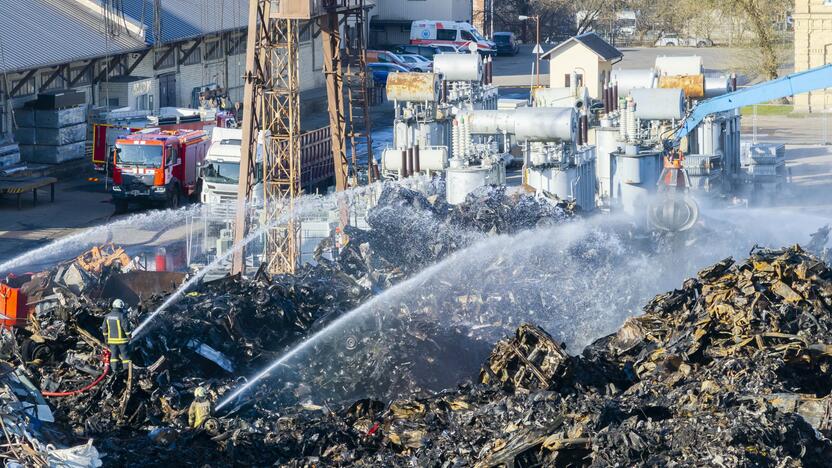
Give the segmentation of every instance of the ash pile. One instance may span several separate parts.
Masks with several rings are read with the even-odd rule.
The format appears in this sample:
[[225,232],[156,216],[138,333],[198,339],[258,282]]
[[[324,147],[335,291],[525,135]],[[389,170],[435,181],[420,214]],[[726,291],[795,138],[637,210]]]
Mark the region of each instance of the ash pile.
[[[248,405],[225,417],[213,418],[198,431],[188,429],[188,410],[196,387],[205,388],[213,400],[243,383],[241,375],[251,375],[295,344],[382,291],[436,261],[488,235],[517,232],[538,225],[563,222],[574,216],[574,207],[559,201],[496,189],[474,192],[466,203],[453,208],[438,198],[394,186],[387,188],[368,216],[369,230],[349,228],[349,243],[330,261],[322,255],[328,246],[320,246],[317,265],[306,265],[293,275],[268,276],[261,272],[249,281],[232,277],[196,286],[163,312],[150,330],[131,342],[132,365],[126,374],[108,373],[99,329],[111,297],[133,292],[128,304],[133,305],[126,318],[134,327],[166,300],[168,294],[186,279],[181,273],[147,289],[128,288],[147,280],[122,281],[125,274],[141,275],[146,272],[127,272],[117,261],[111,276],[107,268],[95,275],[77,273],[86,282],[74,291],[63,278],[63,267],[36,275],[40,289],[61,293],[30,317],[28,325],[16,334],[9,358],[47,395],[54,412],[55,443],[65,445],[93,438],[107,465],[136,465],[180,461],[184,450],[205,463],[223,459],[258,464],[265,459],[284,459],[299,452],[274,442],[281,413],[275,412],[274,400]],[[402,236],[422,236],[423,243],[401,242]],[[123,259],[123,250],[100,257]],[[293,388],[287,394],[297,401],[299,389]],[[110,276],[120,280],[110,287]],[[80,263],[69,267],[75,273]]]
[[274,411],[259,433],[283,451],[271,461],[299,466],[360,464],[378,466],[824,466],[832,453],[829,419],[832,363],[832,269],[797,246],[780,250],[756,250],[742,263],[729,258],[701,271],[676,290],[655,297],[644,309],[644,315],[627,320],[617,332],[596,341],[577,356],[569,356],[560,344],[538,326],[526,324],[494,347],[476,383],[464,383],[454,390],[386,402],[363,399],[341,409],[311,405],[273,410],[255,403],[260,411]]

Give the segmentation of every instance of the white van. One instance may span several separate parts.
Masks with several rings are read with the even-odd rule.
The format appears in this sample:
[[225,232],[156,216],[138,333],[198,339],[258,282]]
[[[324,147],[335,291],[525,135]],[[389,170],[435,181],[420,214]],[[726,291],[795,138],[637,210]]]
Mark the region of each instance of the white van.
[[449,44],[466,50],[472,42],[477,44],[478,50],[481,54],[496,55],[496,44],[484,38],[471,23],[450,21],[422,20],[412,21],[410,40],[411,44],[423,45],[442,44]]

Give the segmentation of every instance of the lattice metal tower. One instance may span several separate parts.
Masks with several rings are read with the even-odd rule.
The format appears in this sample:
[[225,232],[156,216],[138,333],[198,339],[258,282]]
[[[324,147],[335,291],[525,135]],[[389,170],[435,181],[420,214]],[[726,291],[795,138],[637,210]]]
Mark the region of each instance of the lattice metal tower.
[[264,194],[265,259],[270,273],[293,273],[298,263],[300,238],[299,225],[294,218],[294,202],[300,191],[300,126],[298,52],[298,20],[281,17],[281,12],[272,11],[273,2],[269,0],[250,0],[243,109],[243,128],[240,179],[238,190],[238,202],[234,241],[238,249],[234,254],[233,273],[243,272],[244,265],[243,242],[247,235],[250,212],[245,202],[251,197],[257,173],[256,160],[258,138],[262,138],[263,148],[262,170]]

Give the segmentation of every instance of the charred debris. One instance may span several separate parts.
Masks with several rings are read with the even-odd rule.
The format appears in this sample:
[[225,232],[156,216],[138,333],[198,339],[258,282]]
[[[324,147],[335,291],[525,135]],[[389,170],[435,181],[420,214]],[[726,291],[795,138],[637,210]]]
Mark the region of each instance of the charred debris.
[[[205,387],[213,401],[240,385],[243,379],[346,312],[438,260],[488,234],[511,233],[571,218],[572,208],[545,200],[498,191],[474,193],[466,204],[455,208],[407,189],[388,189],[368,216],[371,230],[348,229],[350,241],[333,260],[325,260],[323,244],[316,265],[306,265],[296,275],[269,277],[261,272],[250,280],[227,278],[197,286],[163,314],[152,331],[131,343],[134,364],[128,376],[102,376],[101,347],[96,331],[108,303],[101,288],[69,294],[52,270],[38,283],[64,298],[38,312],[28,328],[3,335],[3,357],[25,381],[30,381],[28,401],[44,401],[35,390],[66,396],[48,398],[51,418],[9,410],[40,430],[29,440],[6,431],[11,459],[36,464],[48,461],[43,445],[71,446],[91,464],[100,457],[107,466],[154,466],[169,464],[193,466],[632,466],[819,466],[832,456],[830,412],[832,384],[832,271],[822,259],[829,232],[820,229],[809,244],[815,255],[796,246],[780,250],[754,249],[746,260],[724,259],[684,282],[680,288],[657,296],[615,333],[596,341],[575,356],[543,329],[527,322],[493,346],[465,341],[451,326],[444,335],[449,358],[455,346],[479,346],[483,361],[467,376],[437,376],[448,390],[426,391],[410,386],[408,369],[387,375],[401,383],[400,397],[388,402],[371,398],[373,372],[390,371],[359,352],[352,359],[356,373],[306,379],[306,385],[349,387],[350,401],[311,400],[301,386],[256,393],[215,414],[198,431],[187,427],[187,412],[197,386]],[[165,299],[164,293],[139,297],[129,318],[136,323]],[[421,236],[423,243],[396,242],[403,235]],[[89,284],[104,284],[109,273],[100,271]],[[420,324],[407,332],[418,339],[428,324]],[[423,223],[413,223],[409,210],[420,212]],[[380,352],[393,356],[399,349],[392,345]],[[347,338],[342,346],[364,349]]]

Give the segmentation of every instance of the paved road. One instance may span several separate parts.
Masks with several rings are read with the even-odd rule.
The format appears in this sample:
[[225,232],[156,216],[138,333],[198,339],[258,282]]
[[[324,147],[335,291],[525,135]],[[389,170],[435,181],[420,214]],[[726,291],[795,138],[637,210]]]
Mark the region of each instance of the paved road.
[[[715,47],[711,48],[666,47],[661,48],[621,48],[624,58],[613,68],[634,69],[643,69],[652,68],[658,56],[697,55],[701,56],[706,70],[727,73],[738,73],[740,85],[749,81],[744,78],[746,71],[743,64],[748,63],[751,52],[746,49]],[[500,86],[525,87],[530,86],[534,79],[531,73],[535,58],[531,51],[532,45],[523,45],[518,56],[508,57],[497,57],[494,66],[494,83]],[[541,83],[548,84],[549,70],[547,59],[542,61],[541,68]],[[781,74],[791,72],[794,66],[788,62],[781,70]],[[550,50],[553,46],[544,46],[545,51]]]

